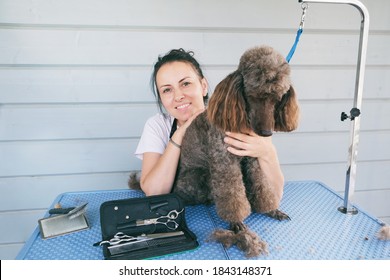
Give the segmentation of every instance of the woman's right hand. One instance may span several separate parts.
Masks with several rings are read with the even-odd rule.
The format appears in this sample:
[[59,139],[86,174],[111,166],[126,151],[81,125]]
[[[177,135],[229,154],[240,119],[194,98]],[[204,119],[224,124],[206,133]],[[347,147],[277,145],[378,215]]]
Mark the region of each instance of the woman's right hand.
[[[157,153],[144,153],[142,165],[141,183],[141,187],[147,196],[161,194],[165,194],[170,192],[175,178],[180,155],[180,149],[172,145],[168,144],[167,148],[162,155]],[[181,145],[186,130],[194,119],[205,110],[204,109],[196,112],[181,126],[176,130],[172,137],[173,141],[178,144]]]
[[187,128],[188,128],[194,119],[203,112],[205,111],[205,109],[201,109],[201,110],[196,111],[187,121],[176,130],[172,137],[172,140],[178,144],[181,145],[182,141],[183,138]]

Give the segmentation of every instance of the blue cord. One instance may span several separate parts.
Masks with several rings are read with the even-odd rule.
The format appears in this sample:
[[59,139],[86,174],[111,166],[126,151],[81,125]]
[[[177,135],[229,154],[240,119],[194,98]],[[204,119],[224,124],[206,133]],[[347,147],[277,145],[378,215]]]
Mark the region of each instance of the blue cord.
[[297,32],[296,38],[294,43],[289,53],[286,58],[287,62],[289,63],[295,51],[301,35],[303,31],[302,27],[301,29],[300,27]]

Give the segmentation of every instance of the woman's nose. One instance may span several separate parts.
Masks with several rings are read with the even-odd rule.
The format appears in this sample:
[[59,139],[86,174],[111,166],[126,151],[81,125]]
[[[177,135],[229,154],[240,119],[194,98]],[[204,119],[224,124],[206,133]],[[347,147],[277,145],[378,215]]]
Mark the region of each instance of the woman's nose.
[[175,92],[175,101],[180,102],[183,98],[184,100],[184,95],[179,91]]

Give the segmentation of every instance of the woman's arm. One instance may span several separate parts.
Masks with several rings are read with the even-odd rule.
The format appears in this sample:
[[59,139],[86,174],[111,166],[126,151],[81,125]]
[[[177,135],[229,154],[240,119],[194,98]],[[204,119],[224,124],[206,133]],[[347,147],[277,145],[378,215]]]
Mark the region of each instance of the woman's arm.
[[163,154],[148,152],[143,155],[142,167],[141,180],[140,179],[141,188],[147,196],[170,193],[175,176],[180,155],[180,150],[169,143],[166,149]]
[[263,137],[251,132],[248,134],[235,133],[227,132],[227,137],[225,137],[225,143],[229,144],[228,151],[235,155],[242,156],[256,157],[257,158],[261,168],[271,186],[273,186],[279,197],[281,198],[283,194],[284,181],[284,177],[280,167],[276,149],[272,142],[272,137]]
[[[168,144],[163,154],[149,152],[145,152],[143,155],[142,169],[140,182],[141,188],[147,196],[170,193],[175,178],[180,156],[180,148],[168,141]],[[197,112],[175,131],[171,138],[176,144],[181,145],[186,130],[190,124],[202,111]]]

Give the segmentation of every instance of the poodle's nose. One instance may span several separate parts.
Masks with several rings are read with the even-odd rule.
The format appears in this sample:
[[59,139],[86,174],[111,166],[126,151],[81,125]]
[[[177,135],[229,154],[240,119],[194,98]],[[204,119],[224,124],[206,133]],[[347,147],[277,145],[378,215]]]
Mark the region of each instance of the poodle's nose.
[[264,137],[268,137],[273,135],[273,132],[270,130],[265,130],[261,129],[263,130],[254,131],[259,135]]

